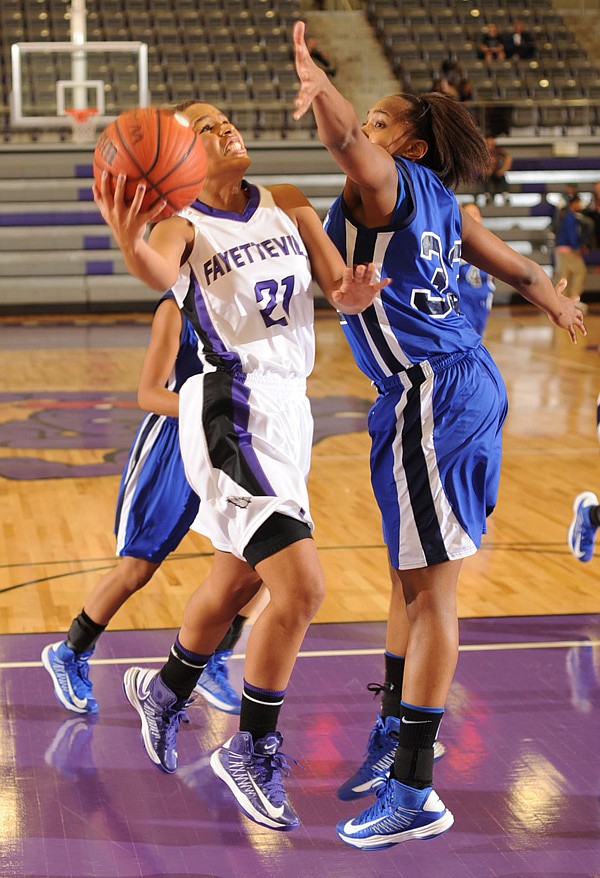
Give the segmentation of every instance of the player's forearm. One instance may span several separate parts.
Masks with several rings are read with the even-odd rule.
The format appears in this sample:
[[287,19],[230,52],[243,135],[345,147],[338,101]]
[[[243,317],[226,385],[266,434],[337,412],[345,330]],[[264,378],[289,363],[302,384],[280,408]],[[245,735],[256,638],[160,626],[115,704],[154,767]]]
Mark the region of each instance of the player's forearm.
[[331,151],[342,151],[359,136],[363,136],[359,120],[353,107],[327,78],[326,83],[322,89],[313,99],[312,106],[316,121],[319,139]]
[[514,287],[525,299],[545,312],[549,317],[558,318],[561,312],[561,304],[551,280],[542,268],[532,263],[531,271],[521,279],[513,283]]
[[177,279],[179,269],[145,242],[141,240],[133,246],[122,248],[125,263],[129,272],[145,284],[155,290],[161,292],[170,289]]
[[178,393],[171,391],[164,387],[156,387],[140,387],[138,391],[138,404],[143,410],[170,417],[178,417],[179,413],[179,398]]

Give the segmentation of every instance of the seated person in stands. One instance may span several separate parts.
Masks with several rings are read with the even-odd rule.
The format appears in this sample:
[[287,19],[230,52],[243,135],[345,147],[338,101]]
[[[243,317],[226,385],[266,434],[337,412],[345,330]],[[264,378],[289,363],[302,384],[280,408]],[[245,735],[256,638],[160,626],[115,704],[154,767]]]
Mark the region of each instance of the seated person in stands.
[[489,161],[487,170],[487,174],[484,184],[486,203],[493,203],[496,195],[499,194],[503,195],[505,205],[509,202],[508,185],[505,176],[512,166],[512,157],[509,152],[498,144],[493,136],[487,135],[485,139],[488,147],[489,155]]
[[[475,99],[474,97],[472,84],[467,77],[463,68],[459,61],[454,59],[449,59],[442,62],[441,73],[440,77],[435,79],[431,90],[449,94],[461,102],[467,102]],[[436,87],[439,83],[440,87]]]
[[524,22],[520,19],[515,19],[512,25],[512,30],[503,36],[502,39],[506,58],[517,58],[527,60],[535,57],[535,43],[534,38],[531,32],[525,29]]
[[459,95],[457,87],[449,82],[449,81],[443,74],[433,79],[431,87],[431,91],[444,94],[458,101],[459,99]]
[[485,27],[483,35],[477,51],[477,56],[482,59],[488,62],[495,60],[504,60],[506,56],[504,46],[497,23],[489,22]]

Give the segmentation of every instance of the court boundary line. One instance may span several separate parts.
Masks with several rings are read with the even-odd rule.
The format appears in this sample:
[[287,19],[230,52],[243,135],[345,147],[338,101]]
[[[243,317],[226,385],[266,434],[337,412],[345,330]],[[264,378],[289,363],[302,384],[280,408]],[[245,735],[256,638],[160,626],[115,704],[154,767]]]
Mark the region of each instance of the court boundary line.
[[[600,645],[600,639],[527,642],[480,644],[467,644],[459,646],[459,652],[495,651],[527,649],[563,649],[575,647],[594,646]],[[371,655],[380,656],[384,651],[383,647],[377,648],[326,650],[304,650],[299,652],[298,658],[314,658],[367,656]],[[97,659],[90,661],[90,665],[105,666],[127,664],[164,664],[167,656],[155,657],[132,657]],[[0,670],[17,669],[22,669],[41,666],[41,661],[9,662],[0,662]],[[243,660],[247,657],[244,652],[230,655],[230,660]]]

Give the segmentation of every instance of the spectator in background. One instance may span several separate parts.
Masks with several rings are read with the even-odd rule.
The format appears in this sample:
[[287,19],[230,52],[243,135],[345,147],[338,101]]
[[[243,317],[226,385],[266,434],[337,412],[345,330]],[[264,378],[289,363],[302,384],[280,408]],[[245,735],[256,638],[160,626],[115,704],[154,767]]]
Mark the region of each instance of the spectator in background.
[[433,79],[431,87],[431,91],[444,94],[458,101],[459,99],[459,93],[457,87],[450,83],[448,79],[443,74]]
[[498,60],[505,60],[505,49],[497,23],[489,22],[485,27],[483,35],[477,51],[477,56],[487,62]]
[[512,26],[512,30],[502,37],[502,41],[506,58],[517,58],[525,60],[529,60],[535,56],[535,44],[533,36],[531,32],[525,29],[524,22],[520,19],[514,19]]
[[312,35],[306,37],[306,44],[310,54],[315,63],[325,71],[329,77],[335,77],[336,69],[331,63],[329,58],[323,51],[318,48],[316,38]]
[[592,220],[594,227],[594,240],[592,244],[593,248],[600,248],[600,180],[593,184],[592,198],[590,204],[582,212],[582,214]]
[[454,97],[461,102],[467,102],[475,99],[472,85],[459,61],[455,59],[448,59],[442,63],[441,72],[439,79],[434,81],[434,86],[436,82],[441,81],[443,87],[439,89],[433,86],[432,90],[447,93]]
[[[576,299],[580,298],[585,289],[587,270],[583,255],[589,250],[593,237],[593,228],[592,221],[581,213],[583,205],[580,194],[576,193],[569,198],[567,207],[559,214],[555,250],[555,275],[557,279],[565,278],[568,283],[565,293],[569,298]],[[580,301],[579,306],[585,313],[587,307]]]
[[489,160],[487,172],[487,176],[484,182],[485,199],[488,204],[493,203],[496,195],[501,194],[506,205],[509,199],[508,190],[508,184],[505,176],[512,166],[512,157],[507,150],[499,146],[493,136],[487,135],[485,139],[488,147],[489,155]]

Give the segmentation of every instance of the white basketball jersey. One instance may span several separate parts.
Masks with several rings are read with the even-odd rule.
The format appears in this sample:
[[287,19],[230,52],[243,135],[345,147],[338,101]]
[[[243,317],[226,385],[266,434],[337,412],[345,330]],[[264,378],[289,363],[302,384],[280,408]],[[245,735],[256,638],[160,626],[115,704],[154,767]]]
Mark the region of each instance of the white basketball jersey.
[[257,373],[289,379],[306,379],[312,370],[315,356],[314,315],[310,266],[306,250],[294,222],[276,204],[270,192],[263,187],[244,183],[251,196],[242,215],[216,209],[197,201],[179,214],[195,226],[195,241],[192,252],[173,290],[180,306],[184,306],[200,338],[199,354],[205,371],[224,369],[235,374]]

